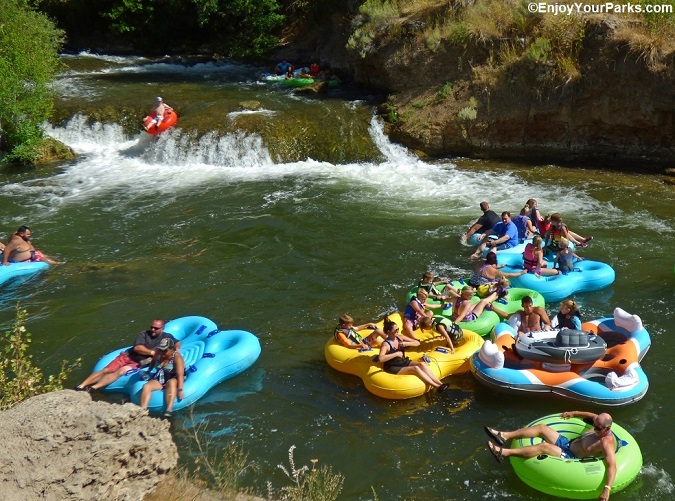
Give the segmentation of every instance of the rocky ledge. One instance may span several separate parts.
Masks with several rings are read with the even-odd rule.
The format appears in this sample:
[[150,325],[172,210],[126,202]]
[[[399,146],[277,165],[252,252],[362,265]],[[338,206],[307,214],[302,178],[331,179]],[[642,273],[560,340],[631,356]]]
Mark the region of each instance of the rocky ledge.
[[3,438],[0,447],[0,498],[15,500],[93,500],[108,499],[141,500],[177,465],[178,453],[169,431],[169,422],[149,417],[146,411],[133,404],[118,405],[92,401],[89,394],[65,390],[31,398],[0,414],[0,434]]

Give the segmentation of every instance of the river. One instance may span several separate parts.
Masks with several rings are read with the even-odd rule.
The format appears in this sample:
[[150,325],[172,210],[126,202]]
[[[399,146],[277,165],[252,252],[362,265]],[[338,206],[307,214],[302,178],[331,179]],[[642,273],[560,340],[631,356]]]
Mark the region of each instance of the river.
[[[520,481],[507,462],[499,466],[485,448],[484,424],[509,430],[543,415],[570,409],[600,411],[592,406],[550,399],[501,396],[479,385],[470,374],[448,378],[450,390],[405,401],[386,401],[368,393],[358,378],[333,371],[324,361],[323,349],[340,313],[349,312],[360,324],[404,306],[405,293],[425,270],[457,278],[470,272],[469,249],[458,238],[479,213],[478,203],[485,198],[495,209],[516,212],[533,196],[543,211],[560,211],[571,228],[595,238],[582,255],[614,266],[617,282],[603,291],[575,295],[585,319],[610,316],[616,306],[641,316],[652,337],[652,348],[642,362],[651,386],[643,401],[609,412],[640,441],[645,463],[638,480],[612,500],[661,500],[673,495],[675,435],[667,431],[675,414],[675,348],[671,339],[674,314],[675,189],[656,177],[599,170],[460,159],[424,162],[402,147],[389,142],[376,118],[374,101],[339,89],[320,98],[299,97],[283,87],[256,82],[261,68],[224,62],[189,62],[83,55],[63,57],[66,67],[55,84],[57,117],[45,129],[79,153],[77,159],[56,167],[0,171],[0,227],[4,239],[22,223],[31,226],[36,247],[67,262],[35,279],[1,289],[0,322],[5,327],[13,320],[16,300],[28,309],[35,361],[52,374],[63,359],[82,358],[83,363],[69,384],[80,382],[100,356],[127,343],[155,317],[207,316],[223,329],[240,328],[256,333],[262,344],[262,356],[249,371],[216,387],[194,406],[194,421],[203,422],[215,448],[236,441],[260,467],[245,479],[264,493],[267,479],[277,488],[289,483],[279,468],[294,444],[296,464],[330,465],[347,477],[340,499],[547,499]],[[158,94],[179,112],[179,126],[156,139],[138,131],[140,116]],[[176,433],[182,462],[190,464],[190,440]],[[186,413],[178,413],[171,426],[178,432],[193,426]],[[238,102],[257,99],[263,108],[256,112],[239,111]],[[94,122],[106,113],[114,119]]]

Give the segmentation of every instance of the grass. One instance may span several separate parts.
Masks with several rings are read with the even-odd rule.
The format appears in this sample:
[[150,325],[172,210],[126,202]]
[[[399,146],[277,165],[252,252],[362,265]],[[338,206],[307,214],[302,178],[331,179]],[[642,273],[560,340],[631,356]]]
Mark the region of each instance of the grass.
[[318,467],[318,459],[311,459],[311,467],[306,465],[300,466],[296,465],[294,456],[295,446],[290,447],[288,453],[288,465],[278,465],[290,482],[280,487],[275,487],[270,481],[264,482],[257,481],[255,485],[265,485],[267,493],[260,493],[245,485],[247,477],[254,477],[259,471],[259,465],[250,458],[241,445],[234,442],[219,448],[206,432],[207,422],[197,423],[191,413],[188,419],[189,426],[184,428],[190,445],[190,451],[195,463],[190,467],[179,470],[168,477],[158,485],[154,492],[147,496],[144,501],[181,501],[186,499],[204,501],[227,500],[251,500],[272,499],[298,501],[334,501],[340,495],[344,482],[344,477],[328,465]]
[[[393,38],[400,32],[402,24],[414,22],[421,27],[417,35],[418,41],[432,53],[444,50],[447,45],[466,48],[472,43],[489,49],[490,57],[486,60],[470,60],[474,82],[488,91],[500,82],[510,68],[520,64],[522,68],[537,69],[537,83],[554,88],[575,82],[583,77],[581,59],[589,25],[601,19],[611,19],[614,27],[609,33],[610,41],[626,43],[630,51],[652,71],[663,71],[669,68],[669,61],[675,52],[675,0],[616,0],[613,8],[624,8],[629,3],[642,6],[665,4],[671,6],[674,14],[638,13],[599,14],[592,13],[565,15],[529,13],[525,0],[459,0],[452,2],[437,0],[367,0],[360,8],[348,46],[363,55],[376,50],[378,38]],[[607,8],[605,0],[588,0],[584,5]]]

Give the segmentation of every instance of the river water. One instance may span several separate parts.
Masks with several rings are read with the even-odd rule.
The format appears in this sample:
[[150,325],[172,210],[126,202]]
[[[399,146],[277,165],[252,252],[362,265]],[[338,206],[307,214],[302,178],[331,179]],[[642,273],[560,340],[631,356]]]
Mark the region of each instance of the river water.
[[[470,374],[449,378],[450,390],[405,401],[387,401],[367,393],[359,379],[330,369],[322,352],[339,315],[348,311],[359,324],[404,306],[405,292],[425,270],[454,277],[468,274],[470,249],[461,245],[458,237],[479,212],[478,203],[486,198],[496,210],[518,211],[529,197],[537,198],[543,211],[560,211],[571,229],[596,238],[582,255],[612,264],[618,276],[615,283],[603,291],[576,295],[586,319],[609,316],[616,306],[641,316],[652,337],[652,348],[642,363],[652,386],[643,401],[611,412],[617,421],[635,435],[643,451],[645,465],[638,480],[612,500],[672,498],[675,439],[669,428],[675,414],[672,328],[674,313],[675,190],[654,177],[587,169],[565,169],[554,165],[526,166],[463,159],[425,162],[386,139],[369,98],[359,100],[340,90],[320,98],[298,97],[285,88],[255,81],[262,68],[226,63],[187,63],[84,55],[63,58],[67,67],[56,83],[56,118],[46,131],[78,152],[77,159],[57,167],[0,172],[0,225],[5,237],[23,223],[31,226],[36,247],[67,261],[38,278],[1,289],[0,321],[9,326],[17,300],[29,310],[35,360],[51,374],[63,359],[83,358],[83,366],[68,384],[79,382],[102,354],[127,343],[155,317],[207,316],[223,328],[241,328],[257,334],[263,355],[249,371],[216,387],[194,406],[194,421],[205,422],[214,448],[239,442],[260,467],[245,479],[263,493],[266,479],[278,488],[289,483],[276,465],[287,464],[288,448],[295,445],[296,464],[328,464],[347,477],[340,499],[483,499],[545,499],[520,481],[507,463],[499,466],[485,449],[484,424],[513,429],[545,414],[571,409],[600,411],[592,406],[549,399],[501,396],[479,386]],[[138,132],[139,117],[159,93],[179,111],[179,126],[156,139]],[[240,100],[258,100],[263,108],[256,113],[236,111]],[[190,440],[176,433],[183,462],[190,463]],[[184,412],[171,424],[177,432],[193,426]],[[104,110],[115,119],[95,122]]]

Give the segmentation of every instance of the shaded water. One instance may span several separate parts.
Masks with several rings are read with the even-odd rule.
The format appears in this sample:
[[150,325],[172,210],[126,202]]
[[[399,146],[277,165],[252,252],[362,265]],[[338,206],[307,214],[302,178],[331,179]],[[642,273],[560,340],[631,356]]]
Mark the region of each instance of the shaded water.
[[[618,273],[616,282],[604,291],[576,295],[586,319],[609,316],[616,305],[641,316],[652,336],[653,348],[642,363],[652,386],[642,402],[610,412],[640,441],[645,465],[636,483],[611,499],[659,499],[673,496],[672,435],[663,434],[675,414],[672,341],[675,226],[675,191],[653,177],[547,166],[525,167],[502,163],[466,160],[423,162],[386,139],[369,103],[332,95],[322,99],[299,98],[283,88],[255,83],[259,68],[234,65],[186,65],[83,56],[66,59],[71,68],[57,83],[59,114],[73,117],[47,129],[79,153],[79,159],[57,169],[0,173],[0,227],[6,235],[21,224],[31,225],[36,246],[68,261],[37,279],[1,289],[0,322],[9,325],[18,298],[29,311],[36,360],[52,373],[63,358],[84,358],[72,385],[86,376],[99,356],[128,342],[156,316],[206,315],[223,328],[244,328],[259,336],[264,351],[250,371],[213,389],[193,408],[197,420],[207,419],[215,445],[239,441],[262,468],[247,480],[260,487],[268,478],[278,487],[286,482],[277,464],[286,463],[289,446],[296,445],[297,464],[328,463],[347,477],[341,499],[373,499],[373,487],[379,499],[545,499],[520,481],[507,464],[499,466],[485,449],[484,423],[504,428],[518,427],[544,414],[572,409],[598,411],[591,406],[552,400],[495,395],[467,375],[448,378],[452,389],[406,401],[387,401],[368,394],[358,378],[332,371],[323,358],[323,348],[340,314],[346,312],[365,322],[402,307],[406,291],[425,269],[452,277],[468,274],[470,249],[459,244],[459,235],[478,214],[478,202],[487,198],[495,209],[517,212],[529,197],[536,197],[543,211],[560,211],[571,228],[596,237],[582,255],[610,263]],[[158,93],[180,110],[179,127],[155,140],[129,130],[123,119],[103,125],[88,120],[102,105],[142,110]],[[237,128],[237,101],[259,99],[265,110],[251,115],[261,126]],[[326,148],[303,135],[304,130],[321,130],[340,148]],[[182,460],[189,462],[189,441],[177,434]],[[280,142],[275,127],[297,136],[295,143]],[[190,425],[180,413],[172,425],[177,430]]]

